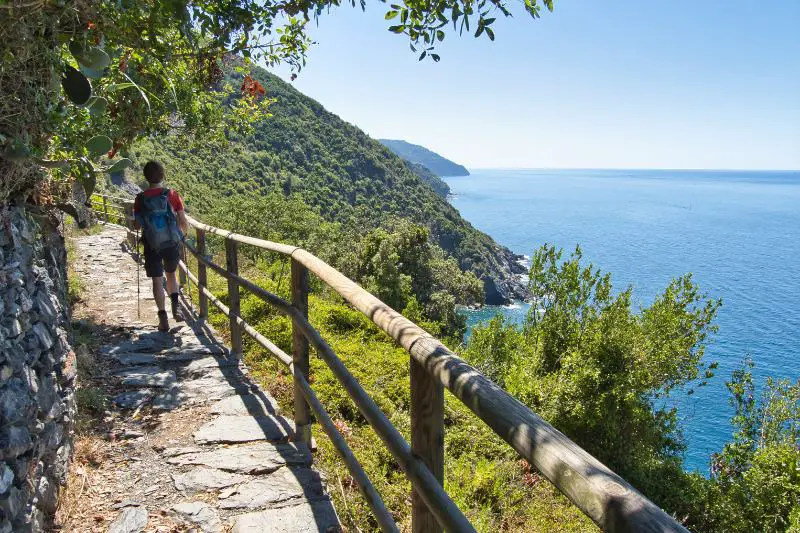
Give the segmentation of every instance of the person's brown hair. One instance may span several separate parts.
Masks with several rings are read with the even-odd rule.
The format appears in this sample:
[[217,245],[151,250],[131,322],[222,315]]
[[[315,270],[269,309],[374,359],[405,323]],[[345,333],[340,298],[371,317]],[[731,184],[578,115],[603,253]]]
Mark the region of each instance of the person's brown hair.
[[144,176],[149,184],[155,184],[163,181],[165,172],[162,164],[156,161],[151,160],[146,163],[143,169]]

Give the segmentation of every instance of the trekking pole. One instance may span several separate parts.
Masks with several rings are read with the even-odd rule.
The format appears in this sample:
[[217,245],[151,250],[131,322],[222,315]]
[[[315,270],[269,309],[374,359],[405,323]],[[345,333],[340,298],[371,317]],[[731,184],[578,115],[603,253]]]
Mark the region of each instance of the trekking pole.
[[139,231],[137,228],[135,235],[135,254],[137,266],[137,320],[141,320],[140,303],[140,265],[139,242]]
[[191,290],[191,280],[189,274],[188,275],[189,269],[188,261],[187,259],[186,246],[182,243],[183,255],[183,261],[187,272],[186,279],[187,289],[189,296],[189,301],[190,311],[194,314],[193,302]]

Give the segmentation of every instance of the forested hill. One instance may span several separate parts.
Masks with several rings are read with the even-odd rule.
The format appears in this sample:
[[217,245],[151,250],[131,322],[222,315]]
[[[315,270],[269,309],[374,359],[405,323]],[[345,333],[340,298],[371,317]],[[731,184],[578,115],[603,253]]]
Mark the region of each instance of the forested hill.
[[[282,80],[258,67],[250,74],[264,85],[268,97],[277,99],[270,109],[273,116],[256,125],[254,133],[246,138],[233,139],[225,148],[205,146],[202,142],[190,147],[175,138],[142,140],[130,153],[138,164],[149,158],[159,158],[165,161],[171,181],[180,186],[193,209],[199,215],[210,210],[215,198],[237,194],[255,195],[276,192],[300,197],[328,220],[363,231],[382,226],[397,218],[405,218],[428,227],[435,243],[454,256],[462,269],[471,271],[484,281],[487,303],[500,303],[521,296],[524,291],[514,275],[520,272],[519,257],[474,228],[439,194],[406,166],[403,160],[359,129],[325,110],[321,104],[304,95]],[[231,83],[241,84],[241,74],[231,74]]]
[[450,190],[449,185],[436,175],[429,169],[420,163],[415,163],[406,159],[403,160],[409,169],[432,187],[436,193],[445,198],[450,194]]
[[380,139],[380,142],[401,157],[412,162],[422,165],[438,176],[465,176],[469,175],[468,170],[463,166],[445,158],[438,154],[422,146],[410,143],[406,141],[402,140]]

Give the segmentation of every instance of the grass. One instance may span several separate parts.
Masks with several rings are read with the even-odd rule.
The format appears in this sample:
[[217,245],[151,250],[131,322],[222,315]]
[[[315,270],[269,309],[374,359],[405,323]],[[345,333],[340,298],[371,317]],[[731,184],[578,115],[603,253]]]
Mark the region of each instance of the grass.
[[[76,393],[77,412],[76,421],[76,431],[78,435],[89,435],[97,420],[102,418],[108,406],[108,400],[102,388],[91,384],[97,367],[93,352],[96,347],[96,338],[91,322],[84,320],[79,320],[72,323],[72,343],[75,348],[76,359],[79,381]],[[103,226],[96,224],[84,229],[79,228],[70,217],[66,217],[64,225],[66,236],[68,291],[68,298],[71,306],[81,303],[87,289],[85,282],[74,268],[78,258],[78,253],[75,238],[82,236],[100,234],[103,230]]]
[[81,236],[94,235],[101,233],[104,226],[97,224],[92,225],[86,228],[79,228],[71,217],[66,216],[64,221],[66,250],[67,252],[67,266],[68,288],[67,294],[68,300],[71,306],[82,301],[82,296],[86,290],[86,285],[78,273],[74,268],[77,260],[77,248],[75,244],[74,239]]
[[[453,396],[447,393],[445,411],[445,488],[479,532],[535,532],[596,530],[595,526],[556,489],[517,457],[514,451]],[[318,292],[309,297],[310,320],[377,404],[406,439],[410,439],[409,394],[409,355],[361,314],[347,306],[337,296]],[[403,531],[410,531],[410,484],[381,441],[365,420],[325,363],[311,353],[311,384],[321,401],[354,452]],[[327,477],[329,491],[345,527],[351,531],[377,531],[377,524],[351,477],[324,432],[315,425],[314,434],[318,447],[314,463]],[[286,370],[259,345],[245,337],[245,360],[254,378],[277,399],[284,412],[292,413],[292,382]],[[242,317],[287,353],[291,353],[291,322],[259,299],[242,291]],[[289,279],[279,276],[280,267],[261,264],[259,268],[241,268],[242,275],[289,300]],[[209,289],[225,302],[227,286],[225,280],[209,272]],[[225,333],[229,320],[210,305],[210,321],[218,331]]]

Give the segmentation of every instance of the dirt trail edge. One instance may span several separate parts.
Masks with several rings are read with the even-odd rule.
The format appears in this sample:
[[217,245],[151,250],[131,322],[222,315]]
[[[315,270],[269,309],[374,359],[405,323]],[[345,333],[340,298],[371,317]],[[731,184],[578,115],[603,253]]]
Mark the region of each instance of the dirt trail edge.
[[339,521],[319,475],[312,467],[312,456],[304,446],[293,444],[293,422],[280,414],[276,401],[249,379],[246,366],[225,347],[207,323],[190,320],[175,324],[169,333],[157,332],[150,283],[142,271],[141,299],[142,319],[137,319],[136,263],[123,246],[125,234],[120,228],[106,227],[101,234],[77,237],[78,261],[74,267],[86,287],[80,314],[94,337],[90,382],[109,399],[93,436],[80,436],[68,490],[60,508],[62,527],[71,531],[126,533],[145,531],[179,531],[257,533],[266,532],[339,532]]

